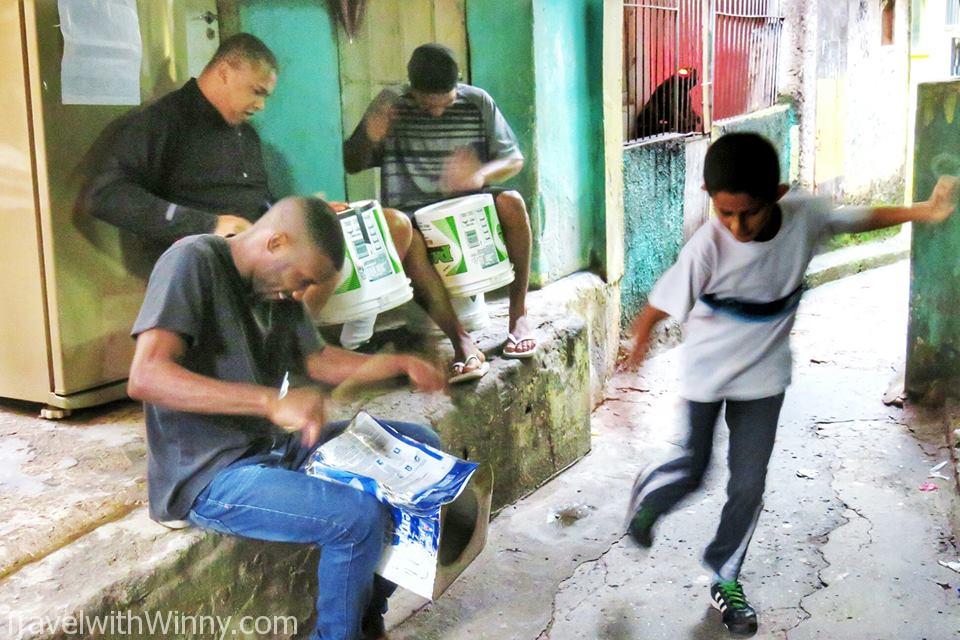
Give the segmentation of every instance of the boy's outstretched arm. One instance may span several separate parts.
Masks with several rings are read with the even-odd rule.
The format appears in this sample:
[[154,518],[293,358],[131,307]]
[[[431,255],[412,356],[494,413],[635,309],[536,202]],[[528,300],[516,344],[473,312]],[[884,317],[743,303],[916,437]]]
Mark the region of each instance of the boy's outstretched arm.
[[945,220],[953,213],[956,206],[958,179],[952,176],[943,176],[937,182],[928,201],[916,203],[909,207],[877,207],[872,209],[870,215],[864,222],[863,230],[866,231],[888,227],[907,222],[937,223]]
[[647,303],[635,319],[632,326],[633,344],[627,358],[623,364],[623,369],[636,369],[642,364],[649,349],[649,341],[652,330],[659,322],[667,318],[669,314]]

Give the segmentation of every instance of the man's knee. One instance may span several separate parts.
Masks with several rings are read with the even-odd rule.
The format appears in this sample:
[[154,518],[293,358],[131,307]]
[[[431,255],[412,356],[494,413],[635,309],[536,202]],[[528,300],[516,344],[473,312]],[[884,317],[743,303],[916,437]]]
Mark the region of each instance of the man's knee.
[[728,489],[729,498],[752,505],[756,505],[761,503],[765,489],[765,476],[753,476],[746,478],[735,479],[731,478]]
[[384,215],[394,244],[401,253],[405,252],[409,246],[412,238],[413,231],[413,226],[409,217],[401,211],[394,209],[388,208],[383,210]]
[[421,425],[416,425],[418,428],[414,434],[411,434],[412,437],[420,442],[438,450],[442,450],[442,443],[439,435],[434,430],[429,427]]
[[524,200],[520,193],[514,190],[508,190],[497,195],[495,202],[499,218],[504,226],[511,226],[519,224],[529,227],[529,222]]
[[350,538],[358,542],[370,539],[372,537],[381,537],[388,523],[390,517],[387,508],[372,495],[365,493],[360,493],[355,503],[351,504],[349,508],[345,508],[342,515],[342,523]]

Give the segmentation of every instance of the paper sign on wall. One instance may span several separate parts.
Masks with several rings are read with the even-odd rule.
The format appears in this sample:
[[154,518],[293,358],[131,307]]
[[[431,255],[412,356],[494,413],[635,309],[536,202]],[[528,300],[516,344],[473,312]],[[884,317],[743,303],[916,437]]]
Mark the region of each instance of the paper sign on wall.
[[60,26],[64,41],[64,50],[61,69],[62,104],[131,105],[140,104],[140,71],[142,55],[142,45],[136,0],[58,0]]

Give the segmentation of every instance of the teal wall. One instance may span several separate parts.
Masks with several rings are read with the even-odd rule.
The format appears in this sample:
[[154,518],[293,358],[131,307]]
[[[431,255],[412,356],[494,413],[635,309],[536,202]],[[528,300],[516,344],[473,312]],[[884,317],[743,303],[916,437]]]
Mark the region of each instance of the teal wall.
[[486,90],[492,96],[517,137],[526,161],[523,171],[506,184],[520,190],[528,200],[536,193],[537,171],[537,153],[534,146],[535,114],[535,88],[533,57],[532,6],[529,0],[504,3],[500,0],[467,0],[466,11],[467,34],[470,57],[470,83]]
[[471,82],[490,92],[518,137],[527,163],[522,173],[509,183],[523,193],[529,208],[534,238],[532,283],[543,284],[592,265],[603,251],[604,181],[602,103],[602,0],[467,0],[467,26],[471,63]]
[[276,196],[322,192],[330,199],[341,199],[345,197],[338,55],[336,32],[325,3],[314,0],[286,0],[281,3],[264,0],[242,0],[239,7],[241,29],[260,37],[276,54],[281,69],[275,93],[268,101],[265,109],[252,120],[262,138],[271,188]]
[[597,235],[597,217],[602,220],[604,211],[603,174],[602,70],[599,65],[602,48],[602,2],[561,0],[536,0],[534,4],[534,26],[537,122],[536,137],[540,160],[540,249],[537,266],[544,279],[551,280],[590,266],[605,243],[603,234]]
[[[960,394],[960,316],[957,312],[957,302],[960,296],[960,216],[956,214],[941,225],[914,225],[912,240],[911,272],[906,379],[908,392],[918,397],[926,393],[932,383],[939,381],[951,381],[950,395]],[[960,111],[957,96],[960,91],[960,81],[919,85],[915,145],[913,201],[922,201],[928,198],[939,175],[946,173],[960,176]]]
[[676,138],[669,141],[651,143],[624,149],[624,253],[625,271],[621,284],[621,325],[627,327],[645,302],[649,292],[660,275],[675,262],[683,241],[683,218],[686,164],[685,141]]

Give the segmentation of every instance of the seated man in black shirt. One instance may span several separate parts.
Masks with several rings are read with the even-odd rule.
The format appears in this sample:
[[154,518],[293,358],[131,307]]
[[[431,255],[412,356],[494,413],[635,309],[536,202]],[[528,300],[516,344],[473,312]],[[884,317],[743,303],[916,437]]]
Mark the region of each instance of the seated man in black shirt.
[[129,117],[123,124],[100,171],[89,183],[85,204],[92,215],[118,227],[126,229],[164,248],[179,238],[193,234],[210,232],[225,236],[242,231],[261,216],[272,203],[258,135],[247,120],[262,108],[277,82],[277,62],[271,50],[255,36],[243,33],[225,39],[200,76]]
[[[432,365],[411,355],[361,355],[323,344],[300,302],[308,288],[336,278],[345,252],[336,216],[325,202],[312,198],[287,198],[277,203],[249,229],[227,239],[207,234],[181,239],[165,252],[154,267],[142,309],[132,331],[137,343],[129,378],[129,395],[144,401],[147,426],[149,503],[151,516],[158,521],[185,520],[195,526],[231,535],[263,540],[306,543],[321,546],[316,628],[311,638],[354,640],[383,636],[382,613],[390,586],[373,578],[390,514],[374,497],[355,489],[304,474],[303,465],[316,445],[331,436],[337,426],[325,424],[327,398],[316,386],[291,383],[289,390],[279,391],[284,380],[363,384],[403,375],[421,390],[440,390],[445,377]],[[391,422],[399,432],[438,448],[438,436],[427,427]]]

